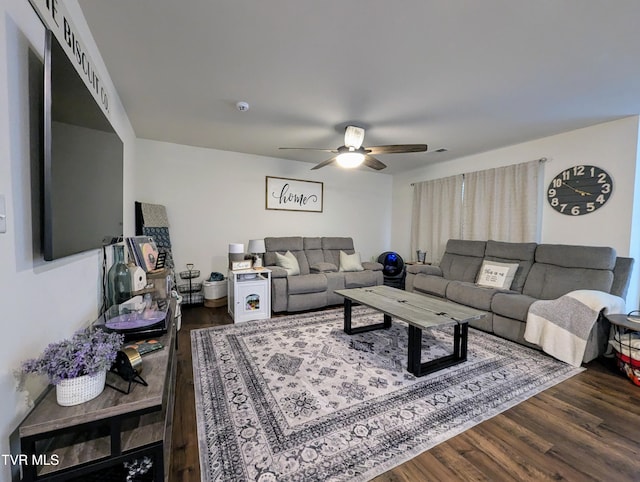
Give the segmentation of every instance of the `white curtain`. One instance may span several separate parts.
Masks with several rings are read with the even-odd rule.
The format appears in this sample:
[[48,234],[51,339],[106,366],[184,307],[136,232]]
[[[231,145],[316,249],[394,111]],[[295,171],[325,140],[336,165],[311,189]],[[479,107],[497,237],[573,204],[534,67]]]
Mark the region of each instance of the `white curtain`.
[[463,239],[478,240],[494,240],[516,242],[525,242],[536,241],[537,236],[539,187],[538,183],[541,163],[537,160],[531,162],[464,174],[464,191],[462,233]]
[[411,252],[412,258],[416,256],[416,251],[420,249],[427,252],[425,261],[438,264],[443,253],[448,239],[461,237],[461,223],[463,175],[456,175],[451,177],[422,182],[414,184],[411,235]]

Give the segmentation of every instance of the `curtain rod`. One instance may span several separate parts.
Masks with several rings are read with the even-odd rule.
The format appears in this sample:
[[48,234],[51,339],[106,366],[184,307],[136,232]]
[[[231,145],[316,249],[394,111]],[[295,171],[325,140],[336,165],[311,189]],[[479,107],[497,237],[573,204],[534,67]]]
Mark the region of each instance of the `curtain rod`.
[[[542,158],[535,159],[532,161],[537,161],[540,163],[544,163],[551,160],[545,157],[540,157]],[[410,186],[414,187],[416,183],[411,183]],[[465,175],[463,174],[462,174],[463,176]]]

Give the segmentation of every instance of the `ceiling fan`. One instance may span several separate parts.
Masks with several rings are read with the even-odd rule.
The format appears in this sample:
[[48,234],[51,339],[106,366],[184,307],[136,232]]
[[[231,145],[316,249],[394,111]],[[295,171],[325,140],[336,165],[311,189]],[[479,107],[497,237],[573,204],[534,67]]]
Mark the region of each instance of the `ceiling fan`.
[[357,126],[347,125],[345,131],[344,144],[336,149],[295,148],[282,147],[278,149],[296,149],[321,151],[334,153],[336,155],[314,166],[312,170],[322,168],[335,162],[342,167],[349,168],[354,168],[363,164],[368,167],[377,170],[381,170],[388,167],[372,155],[403,153],[422,152],[427,151],[428,145],[422,144],[388,145],[369,147],[362,147],[365,133],[365,129]]

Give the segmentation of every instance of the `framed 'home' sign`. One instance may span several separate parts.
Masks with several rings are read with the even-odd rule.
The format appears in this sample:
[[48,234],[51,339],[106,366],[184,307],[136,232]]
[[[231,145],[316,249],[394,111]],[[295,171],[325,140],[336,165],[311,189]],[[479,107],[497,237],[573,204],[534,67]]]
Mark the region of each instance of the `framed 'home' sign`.
[[285,178],[266,176],[266,209],[276,210],[319,212],[323,212],[323,182],[308,181]]

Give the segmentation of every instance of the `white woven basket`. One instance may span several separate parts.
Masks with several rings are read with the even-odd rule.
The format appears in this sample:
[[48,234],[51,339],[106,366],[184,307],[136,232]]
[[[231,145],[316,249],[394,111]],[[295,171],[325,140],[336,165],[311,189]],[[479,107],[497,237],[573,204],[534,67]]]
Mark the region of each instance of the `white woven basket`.
[[57,403],[62,406],[71,406],[83,403],[97,397],[104,390],[106,378],[106,370],[92,375],[84,375],[76,378],[61,380],[56,386],[56,391]]

